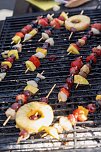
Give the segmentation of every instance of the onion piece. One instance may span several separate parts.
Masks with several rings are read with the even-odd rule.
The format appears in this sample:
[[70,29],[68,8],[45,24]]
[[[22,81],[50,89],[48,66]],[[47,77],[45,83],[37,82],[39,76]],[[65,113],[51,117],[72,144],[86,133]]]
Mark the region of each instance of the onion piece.
[[54,42],[53,38],[49,38],[44,42],[47,42],[51,45],[49,46],[54,46]]
[[64,130],[66,131],[73,130],[71,122],[69,121],[67,117],[61,116],[59,120],[59,123]]
[[66,94],[64,94],[61,90],[58,94],[58,98],[59,102],[66,102],[67,100],[67,98]]
[[29,80],[31,81],[27,81],[27,85],[32,85],[34,87],[38,88],[38,84],[33,80]]
[[37,54],[33,54],[37,57],[40,58],[45,58],[45,55],[43,53],[39,52],[35,53]]
[[43,74],[38,73],[37,76],[39,78],[42,80],[45,79],[45,76],[41,75]]
[[56,123],[52,126],[55,128],[56,128],[58,133],[62,133],[63,132],[63,128],[62,127],[59,123]]
[[48,34],[43,32],[42,34],[42,38],[43,40],[47,40],[49,38]]
[[7,117],[11,116],[11,118],[9,119],[14,120],[16,116],[16,113],[14,109],[10,108],[8,108],[5,113]]
[[1,81],[5,78],[6,74],[7,73],[0,73],[0,81]]
[[91,28],[91,32],[92,31],[94,35],[99,35],[100,33],[100,31],[95,28]]

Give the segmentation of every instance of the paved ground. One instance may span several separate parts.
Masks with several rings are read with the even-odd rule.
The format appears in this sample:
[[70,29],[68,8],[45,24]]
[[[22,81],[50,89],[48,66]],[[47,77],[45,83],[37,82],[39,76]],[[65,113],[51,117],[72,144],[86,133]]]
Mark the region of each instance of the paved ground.
[[12,16],[13,14],[14,7],[15,5],[15,1],[17,0],[0,0],[0,20],[4,20],[7,16]]

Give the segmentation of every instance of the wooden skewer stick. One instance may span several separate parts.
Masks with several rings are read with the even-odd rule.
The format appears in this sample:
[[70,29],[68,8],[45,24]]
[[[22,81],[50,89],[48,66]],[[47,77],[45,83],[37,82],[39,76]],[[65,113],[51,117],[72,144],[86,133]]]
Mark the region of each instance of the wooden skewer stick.
[[47,136],[48,134],[49,133],[45,133],[41,136],[42,138]]
[[47,99],[49,97],[56,85],[55,83],[53,86],[46,97]]
[[[5,126],[11,118],[11,116],[9,116],[5,121],[3,124],[3,126]],[[41,73],[41,76],[44,72],[44,69]]]
[[70,40],[73,34],[73,33],[72,31],[68,39]]
[[69,55],[73,52],[71,50],[70,53],[69,51],[67,55]]
[[42,37],[37,41],[39,42],[44,38]]
[[84,10],[82,10],[80,14],[82,15],[84,12]]
[[27,40],[23,40],[22,43],[26,41]]
[[[68,39],[70,40],[74,32],[71,32],[71,33]],[[82,15],[84,12],[84,10],[82,10],[80,14]]]
[[29,69],[28,67],[25,72],[26,74],[29,70]]
[[44,69],[41,73],[42,76],[44,72]]
[[21,137],[18,137],[17,143],[18,145],[23,138],[23,136],[19,136]]
[[10,43],[13,44],[15,42],[13,41]]
[[79,84],[78,82],[75,89],[77,89],[79,85]]
[[17,44],[20,44],[21,40],[19,41],[18,42]]
[[4,127],[8,122],[10,120],[11,116],[9,116],[5,121],[3,124]]

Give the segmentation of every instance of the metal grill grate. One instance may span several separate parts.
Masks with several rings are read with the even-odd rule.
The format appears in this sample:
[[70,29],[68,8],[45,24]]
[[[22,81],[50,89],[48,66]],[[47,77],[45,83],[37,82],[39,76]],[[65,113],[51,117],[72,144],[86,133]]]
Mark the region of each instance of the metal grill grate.
[[[39,100],[39,98],[46,95],[54,83],[58,84],[54,91],[51,95],[49,99],[49,103],[54,109],[55,118],[60,115],[66,115],[72,112],[79,104],[85,106],[89,103],[93,102],[95,98],[97,91],[101,90],[101,61],[99,58],[97,64],[93,66],[92,70],[88,77],[91,87],[87,86],[83,87],[82,86],[75,90],[75,85],[72,90],[70,99],[65,103],[58,103],[57,96],[59,90],[59,86],[63,84],[66,78],[69,73],[70,62],[73,61],[76,56],[74,55],[67,56],[66,50],[71,42],[75,42],[77,39],[82,37],[87,31],[74,34],[70,42],[67,40],[70,33],[63,28],[59,30],[54,30],[53,36],[55,41],[55,46],[50,48],[48,51],[48,55],[54,54],[58,57],[56,61],[52,62],[47,59],[41,60],[41,67],[33,73],[29,73],[25,74],[25,68],[24,63],[31,55],[35,53],[36,47],[41,46],[43,42],[37,42],[41,35],[40,31],[37,36],[30,41],[23,44],[23,48],[19,61],[16,62],[11,69],[7,74],[6,78],[0,83],[0,143],[0,151],[8,151],[12,152],[19,151],[42,151],[55,150],[59,151],[65,150],[70,152],[76,150],[79,152],[79,149],[87,148],[89,151],[91,146],[95,148],[101,147],[101,111],[98,111],[94,114],[90,114],[87,122],[83,123],[78,123],[72,132],[65,132],[59,136],[61,137],[59,141],[47,138],[48,139],[43,139],[38,135],[31,136],[28,140],[24,141],[17,145],[16,143],[19,131],[19,130],[15,128],[15,123],[12,121],[9,122],[6,127],[1,126],[6,118],[4,113],[7,108],[15,101],[15,97],[18,93],[22,92],[23,89],[26,85],[26,81],[34,78],[37,72],[45,71],[46,79],[39,84],[40,92],[31,99],[35,100]],[[38,14],[32,14],[27,16],[7,18],[4,24],[1,35],[0,44],[0,51],[10,49],[10,44],[12,36],[18,31],[25,25],[34,19]],[[81,54],[85,62],[86,57],[90,52],[92,47],[99,45],[101,41],[101,37],[93,37],[81,50]],[[101,22],[101,10],[87,10],[83,13],[91,18],[91,23]],[[70,16],[76,14],[81,13],[77,11],[75,13],[70,11]],[[2,59],[0,56],[0,62]],[[58,16],[59,14],[55,15]]]

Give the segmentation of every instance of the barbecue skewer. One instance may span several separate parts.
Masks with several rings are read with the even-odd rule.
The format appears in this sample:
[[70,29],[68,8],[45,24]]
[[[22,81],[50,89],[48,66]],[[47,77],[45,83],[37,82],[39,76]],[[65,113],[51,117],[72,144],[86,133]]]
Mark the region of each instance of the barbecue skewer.
[[53,90],[56,86],[56,85],[55,83],[47,95],[46,98],[50,98],[49,97]]
[[12,49],[7,51],[2,52],[1,54],[4,59],[5,60],[1,62],[1,70],[0,77],[0,81],[4,79],[8,70],[10,69],[15,61],[16,60],[20,59],[19,58],[19,55],[22,50],[22,45],[21,44],[17,44],[13,46],[12,45]]
[[68,17],[68,13],[62,12],[59,16],[58,18],[53,18],[55,19],[52,18],[54,14],[50,15],[50,14],[47,15],[47,19],[48,18],[50,22],[51,28],[50,27],[47,31],[46,29],[42,34],[42,36],[38,41],[40,42],[42,40],[47,40],[52,33],[52,31],[54,28],[59,29],[61,28],[61,25],[62,27],[65,21]]
[[6,125],[11,118],[13,116],[9,116],[5,121],[3,124],[3,126],[7,126]]
[[80,85],[78,84],[89,85],[89,83],[87,79],[86,79],[89,73],[90,73],[91,67],[94,62],[95,65],[97,61],[97,57],[100,56],[101,58],[101,46],[97,46],[97,47],[92,48],[92,52],[94,53],[92,53],[88,56],[86,58],[86,64],[84,64],[80,70],[79,74],[74,76],[74,83],[77,83],[76,88],[77,90],[77,87]]
[[[24,37],[24,43],[27,39],[26,38],[29,38],[28,39],[28,40],[37,34],[37,33],[40,28],[41,27],[43,27],[43,23],[42,25],[40,21],[40,24],[39,23],[40,19],[42,18],[44,22],[44,17],[43,19],[41,15],[37,20],[33,21],[29,24],[22,28],[21,31],[16,33],[15,35],[12,39],[12,40],[11,44],[16,43],[16,44],[20,42],[18,41],[21,41]],[[48,25],[48,21],[45,20],[45,23],[46,21]],[[37,28],[34,27],[37,26]],[[26,37],[25,39],[25,35]],[[38,22],[38,25],[37,24]],[[40,27],[39,26],[40,25]]]
[[58,94],[58,98],[59,102],[66,102],[66,101],[70,95],[70,91],[73,85],[73,78],[75,74],[79,73],[80,68],[83,66],[82,57],[82,56],[79,57],[75,59],[75,60],[71,62],[70,75],[71,76],[67,77],[66,82],[60,90]]
[[[44,97],[41,99],[45,98],[43,99],[47,98],[48,99],[50,95],[56,86],[56,85],[55,83],[49,92],[46,96],[47,97]],[[24,136],[20,136],[19,138],[18,136],[17,144],[18,144],[22,141],[23,137]],[[38,114],[38,112],[34,114],[37,116]],[[44,102],[44,100],[41,100],[41,102]]]
[[[77,107],[79,108],[74,109],[71,115],[70,113],[68,116],[59,116],[58,120],[59,121],[55,123],[51,126],[45,127],[43,127],[46,132],[47,133],[45,133],[41,136],[42,138],[48,135],[48,134],[54,138],[56,138],[58,141],[59,137],[58,134],[63,132],[64,130],[67,131],[73,130],[73,125],[74,127],[77,123],[78,122],[85,122],[88,118],[88,114],[90,113],[94,113],[96,110],[96,106],[97,102],[99,102],[101,106],[101,92],[99,93],[97,93],[96,97],[96,101],[98,101],[94,104],[88,104],[87,107],[79,106]],[[23,139],[24,133],[23,136],[20,136],[17,141],[17,143],[20,143],[21,140],[25,140],[29,138],[29,136],[25,139]]]
[[[27,91],[28,91],[28,85],[31,92],[33,90],[34,92],[32,94],[35,94],[39,89],[37,88],[37,86],[35,86],[38,82],[36,83],[36,81],[40,81],[41,79],[45,79],[45,77],[43,76],[44,71],[42,71],[42,73],[40,73],[39,75],[37,74],[37,77],[36,77],[37,80],[33,82],[30,81],[27,81],[27,86],[24,88],[25,92],[27,88]],[[10,115],[10,112],[8,118],[5,120],[5,122],[3,123],[3,126],[5,126],[11,118],[12,117],[12,115]],[[27,102],[27,99],[25,98],[26,99],[26,102],[24,101],[24,103],[23,104]],[[30,88],[31,84],[32,84],[32,87]],[[35,86],[35,90],[34,90],[34,86]],[[32,84],[32,83],[35,83],[35,84]],[[18,103],[19,99],[18,100],[17,103]],[[16,96],[16,98],[18,97]],[[33,86],[33,85],[35,85]],[[9,110],[7,109],[7,110]],[[29,82],[29,83],[28,82]],[[23,95],[24,95],[24,94]],[[21,100],[21,99],[20,99]],[[17,108],[17,107],[16,107]],[[7,112],[7,111],[6,111]]]
[[90,70],[92,63],[96,63],[97,61],[97,57],[99,57],[100,56],[101,58],[101,46],[98,46],[93,48],[92,49],[93,54],[92,52],[90,55],[86,57],[86,64],[83,65],[82,59],[81,61],[82,56],[78,58],[74,61],[71,62],[70,75],[70,77],[66,79],[66,84],[64,85],[63,86],[60,90],[58,94],[58,98],[59,102],[66,102],[68,98],[70,95],[70,90],[73,84],[74,83],[78,84],[76,86],[76,90],[79,85],[80,84],[85,85],[89,85],[89,83],[87,79],[86,78],[87,76],[90,72]]
[[44,43],[42,47],[41,48],[37,47],[36,52],[37,53],[33,55],[29,58],[30,59],[25,62],[26,66],[27,70],[26,68],[25,74],[26,73],[29,71],[35,71],[37,67],[38,68],[41,64],[39,59],[41,58],[45,58],[47,54],[47,50],[49,46],[54,46],[54,42],[53,38],[48,38]]
[[[71,32],[69,38],[68,39],[70,40],[74,32]],[[80,14],[81,16],[84,12],[84,11],[83,9]]]
[[67,50],[68,54],[68,55],[72,53],[73,54],[81,54],[79,52],[81,47],[82,47],[86,44],[87,40],[91,38],[92,36],[96,36],[100,35],[101,31],[101,23],[96,23],[91,25],[91,28],[88,32],[86,36],[85,34],[82,38],[78,39],[76,43],[71,43]]

